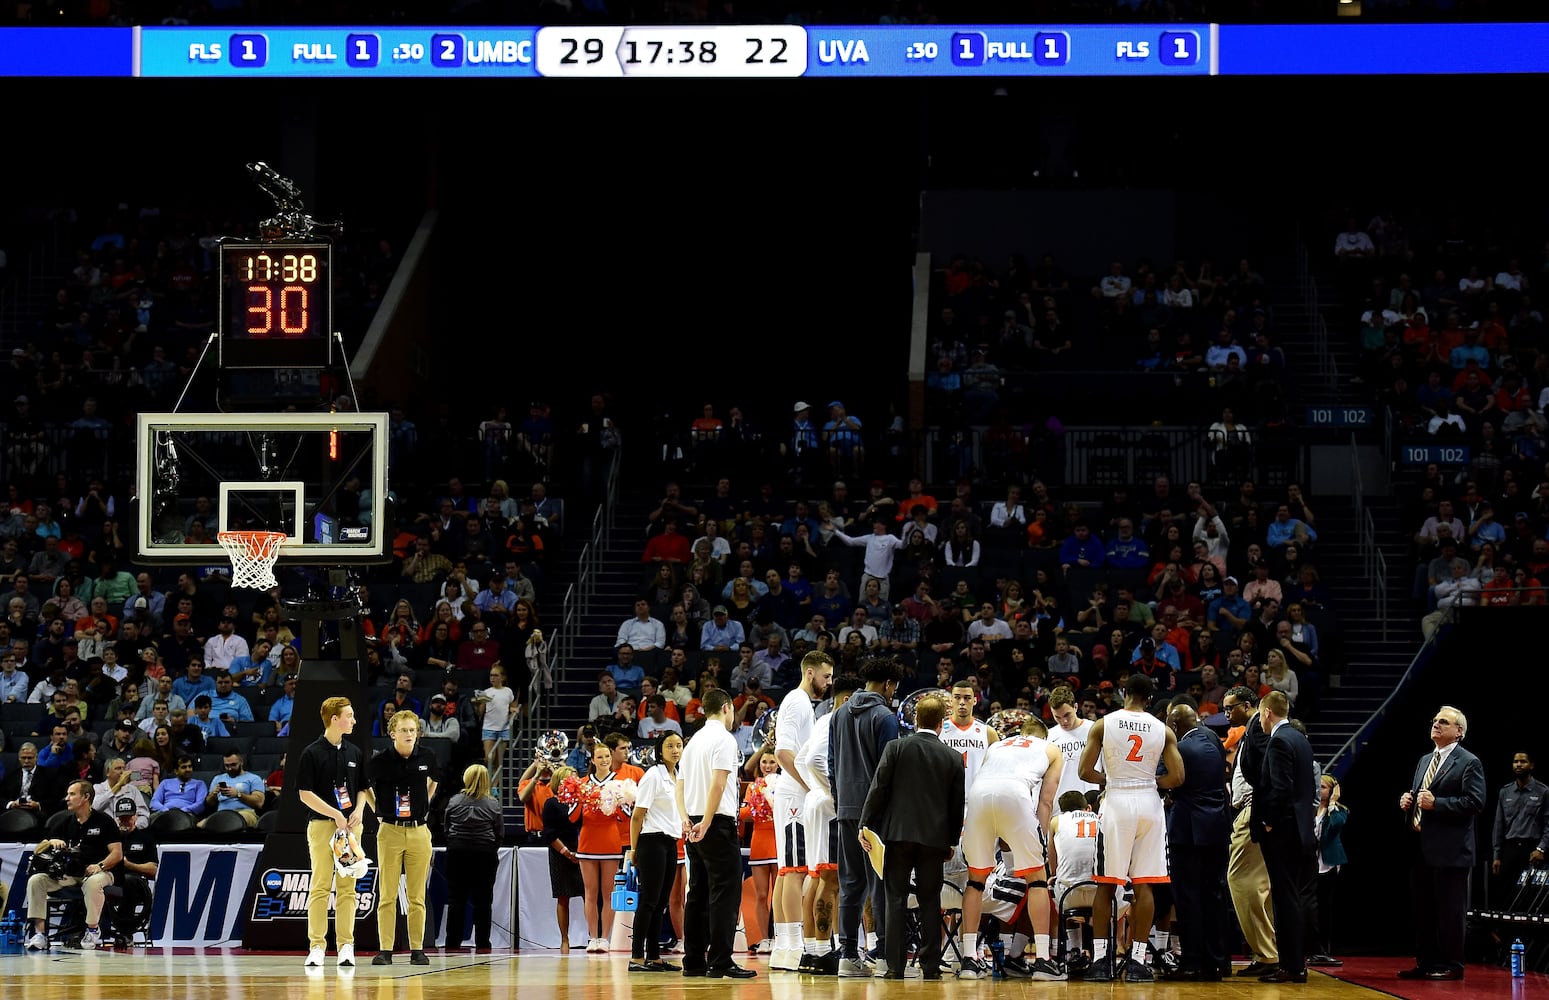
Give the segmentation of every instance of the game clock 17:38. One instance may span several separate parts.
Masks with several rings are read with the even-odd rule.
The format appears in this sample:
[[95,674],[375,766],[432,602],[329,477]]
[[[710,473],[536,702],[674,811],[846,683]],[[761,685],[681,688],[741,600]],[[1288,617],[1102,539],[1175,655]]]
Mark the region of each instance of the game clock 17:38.
[[220,364],[226,368],[326,367],[330,357],[331,297],[330,271],[331,247],[324,243],[279,242],[258,244],[224,243],[220,250],[220,285],[221,293]]

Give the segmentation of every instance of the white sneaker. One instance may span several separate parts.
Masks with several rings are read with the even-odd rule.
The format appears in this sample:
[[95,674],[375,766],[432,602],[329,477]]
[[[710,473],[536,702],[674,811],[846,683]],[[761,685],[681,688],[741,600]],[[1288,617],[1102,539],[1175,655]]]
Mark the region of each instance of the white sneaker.
[[325,961],[325,951],[321,948],[313,948],[309,950],[307,958],[305,962],[305,967],[321,967]]
[[[903,973],[903,979],[921,979],[923,974],[917,964],[906,964]],[[889,973],[889,965],[885,959],[878,959],[875,966],[874,978],[885,978]]]
[[803,954],[801,949],[784,949],[776,952],[777,959],[771,963],[771,968],[788,971],[798,971]]
[[857,959],[851,959],[841,958],[836,975],[841,978],[869,978],[873,975],[869,966]]
[[337,965],[341,967],[352,967],[355,965],[353,945],[351,944],[339,945],[337,953]]
[[100,931],[94,928],[87,928],[81,939],[79,947],[83,950],[94,950],[100,947],[102,942]]
[[26,941],[25,949],[30,950],[48,951],[49,947],[48,938],[42,932],[34,932]]

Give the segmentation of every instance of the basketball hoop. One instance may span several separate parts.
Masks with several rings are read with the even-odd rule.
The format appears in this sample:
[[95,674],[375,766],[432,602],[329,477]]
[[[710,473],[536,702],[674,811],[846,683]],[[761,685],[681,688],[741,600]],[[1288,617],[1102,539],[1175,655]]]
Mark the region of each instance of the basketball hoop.
[[289,536],[282,532],[260,531],[225,531],[218,534],[218,540],[231,559],[233,566],[233,587],[260,589],[265,590],[279,585],[273,572],[280,544]]

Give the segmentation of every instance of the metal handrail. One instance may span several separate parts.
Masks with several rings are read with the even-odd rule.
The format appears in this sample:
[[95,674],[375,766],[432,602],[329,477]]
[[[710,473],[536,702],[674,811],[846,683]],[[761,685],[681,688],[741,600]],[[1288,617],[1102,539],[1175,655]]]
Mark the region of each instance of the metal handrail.
[[559,626],[547,633],[549,674],[555,684],[552,689],[544,690],[536,676],[529,691],[529,710],[513,733],[512,757],[507,766],[503,766],[499,778],[502,801],[508,804],[517,801],[519,776],[524,768],[509,766],[529,757],[539,735],[551,728],[552,695],[560,689],[574,657],[575,640],[581,618],[589,608],[595,589],[595,582],[607,531],[612,527],[619,486],[620,455],[616,448],[609,469],[604,502],[593,517],[591,535],[577,559],[577,580],[567,588],[561,607]]
[[1363,744],[1369,732],[1384,719],[1392,704],[1405,689],[1412,678],[1433,656],[1444,629],[1440,629],[1429,639],[1425,640],[1405,671],[1388,696],[1361,727],[1333,754],[1324,770],[1340,779],[1349,765],[1348,756],[1352,757],[1357,744]]
[[1389,618],[1388,613],[1388,575],[1385,555],[1379,549],[1375,549],[1375,559],[1376,567],[1374,595],[1377,612],[1379,618],[1382,638],[1385,643],[1388,639]]
[[1298,241],[1296,257],[1296,280],[1310,318],[1311,332],[1318,376],[1323,381],[1323,388],[1330,393],[1337,393],[1341,380],[1337,361],[1329,351],[1329,332],[1321,311],[1318,285],[1310,264],[1310,256],[1305,243]]

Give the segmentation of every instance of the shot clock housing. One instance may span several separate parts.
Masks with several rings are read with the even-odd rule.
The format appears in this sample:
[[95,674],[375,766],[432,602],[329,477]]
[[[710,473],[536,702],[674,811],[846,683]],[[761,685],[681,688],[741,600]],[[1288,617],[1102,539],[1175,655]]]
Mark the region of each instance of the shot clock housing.
[[331,244],[321,241],[285,240],[261,243],[227,242],[220,244],[218,258],[219,309],[220,313],[219,366],[223,369],[325,368],[331,364]]

